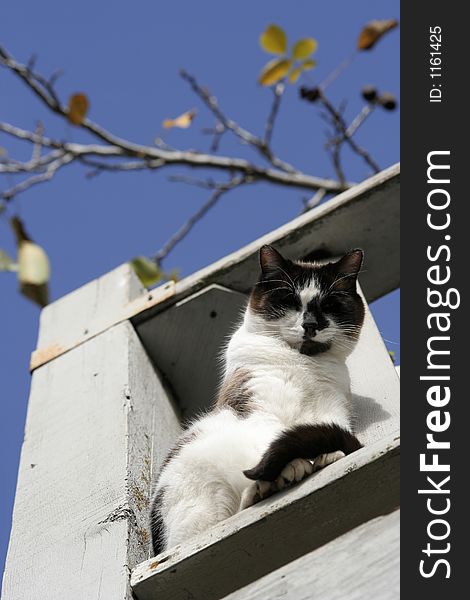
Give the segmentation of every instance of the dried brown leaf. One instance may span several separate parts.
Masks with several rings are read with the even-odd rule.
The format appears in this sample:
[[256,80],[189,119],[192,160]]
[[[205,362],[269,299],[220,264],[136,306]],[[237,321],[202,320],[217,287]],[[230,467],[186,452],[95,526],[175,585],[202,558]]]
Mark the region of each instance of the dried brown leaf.
[[384,34],[398,26],[398,21],[395,19],[389,19],[387,20],[373,20],[366,24],[359,35],[357,46],[359,50],[367,50],[372,49],[383,36]]
[[89,103],[88,99],[86,95],[82,93],[78,93],[73,95],[69,98],[68,109],[68,119],[72,124],[77,125],[82,124],[87,114],[89,107]]

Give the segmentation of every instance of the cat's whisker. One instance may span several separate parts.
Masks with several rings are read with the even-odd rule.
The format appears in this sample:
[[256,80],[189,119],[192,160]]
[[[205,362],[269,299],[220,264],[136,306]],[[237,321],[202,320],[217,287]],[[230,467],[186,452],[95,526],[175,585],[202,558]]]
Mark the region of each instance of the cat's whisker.
[[289,280],[293,290],[295,290],[295,286],[293,281],[291,277],[283,268],[279,266],[278,269],[282,272],[287,276]]
[[262,295],[264,296],[270,293],[281,290],[286,290],[290,293],[288,294],[293,294],[291,288],[284,286],[279,286],[279,287],[272,289],[266,290]]

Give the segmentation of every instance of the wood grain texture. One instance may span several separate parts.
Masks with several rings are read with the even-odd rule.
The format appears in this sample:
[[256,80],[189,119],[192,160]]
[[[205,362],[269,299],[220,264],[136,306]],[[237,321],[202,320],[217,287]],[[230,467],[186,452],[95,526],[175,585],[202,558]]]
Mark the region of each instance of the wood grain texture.
[[147,521],[151,477],[180,429],[179,419],[131,324],[123,322],[34,371],[21,462],[3,592],[3,600],[56,600],[129,599],[129,570],[147,557],[148,541]]
[[399,510],[388,515],[371,520],[313,552],[309,553],[253,583],[227,596],[222,600],[396,600],[400,599],[399,524]]
[[216,600],[319,547],[371,519],[395,510],[399,504],[399,441],[391,436],[348,456],[312,476],[300,484],[236,515],[219,524],[182,546],[178,546],[136,567],[132,574],[131,583],[137,600],[154,600],[163,598],[167,600]]

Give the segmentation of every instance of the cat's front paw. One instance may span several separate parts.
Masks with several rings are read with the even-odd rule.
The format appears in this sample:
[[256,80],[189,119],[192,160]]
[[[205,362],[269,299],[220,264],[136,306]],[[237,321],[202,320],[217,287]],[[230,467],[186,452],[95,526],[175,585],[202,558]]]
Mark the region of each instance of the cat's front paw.
[[346,456],[343,452],[339,450],[331,453],[322,454],[315,458],[313,462],[313,470],[316,471],[329,465]]
[[274,494],[277,490],[275,482],[271,482],[258,480],[251,483],[243,492],[240,504],[240,510],[247,508]]
[[282,490],[296,483],[301,481],[314,471],[314,466],[310,460],[299,458],[292,461],[286,465],[277,479],[273,482],[258,480],[250,484],[243,492],[240,506],[240,510],[247,508],[271,496],[278,491]]
[[300,482],[308,476],[313,473],[314,469],[312,462],[306,459],[298,458],[293,460],[285,466],[280,475],[275,482],[277,490],[281,490],[291,485],[296,482]]

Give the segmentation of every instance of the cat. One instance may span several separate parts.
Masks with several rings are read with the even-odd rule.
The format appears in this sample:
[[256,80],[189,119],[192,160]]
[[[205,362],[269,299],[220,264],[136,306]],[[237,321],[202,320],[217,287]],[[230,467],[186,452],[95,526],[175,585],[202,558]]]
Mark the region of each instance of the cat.
[[361,444],[352,431],[352,413],[349,374],[345,361],[356,344],[364,318],[364,304],[357,290],[357,277],[363,261],[363,250],[351,250],[338,261],[322,264],[287,260],[273,246],[263,246],[259,252],[261,271],[259,280],[253,288],[242,322],[225,349],[225,372],[215,405],[212,410],[192,423],[182,435],[163,463],[157,482],[150,515],[153,551],[157,554],[186,540],[281,489],[300,481],[319,468],[323,467],[360,448]]

